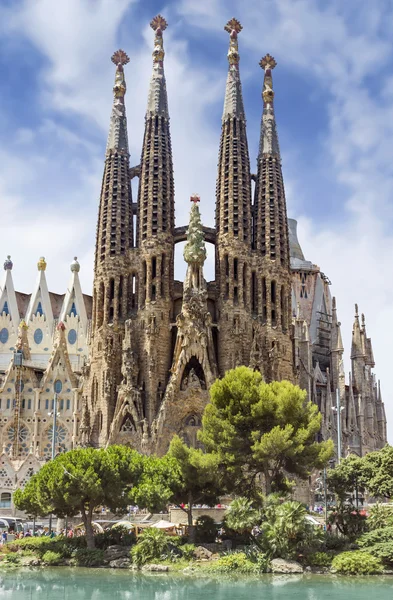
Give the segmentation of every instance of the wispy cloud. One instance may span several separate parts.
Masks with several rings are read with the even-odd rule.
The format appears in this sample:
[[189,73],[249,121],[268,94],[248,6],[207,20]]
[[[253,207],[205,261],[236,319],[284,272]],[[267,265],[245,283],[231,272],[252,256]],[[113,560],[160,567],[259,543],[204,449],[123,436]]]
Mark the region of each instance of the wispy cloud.
[[[191,192],[201,193],[203,219],[212,225],[220,123],[226,73],[226,40],[222,25],[234,15],[245,25],[240,40],[241,64],[252,164],[255,164],[260,114],[260,75],[256,62],[267,51],[275,55],[279,63],[274,76],[289,214],[299,219],[300,240],[307,258],[320,265],[333,282],[332,293],[337,296],[345,346],[349,350],[354,301],[365,311],[390,418],[393,423],[393,404],[389,407],[393,386],[390,382],[388,331],[393,318],[393,281],[389,274],[393,260],[392,207],[393,187],[393,90],[391,26],[393,18],[392,4],[382,0],[371,7],[353,0],[324,2],[313,0],[170,0],[162,11],[171,23],[164,36],[175,175],[177,223],[186,223]],[[54,291],[64,291],[68,277],[68,264],[75,252],[81,258],[84,291],[91,290],[93,245],[104,151],[112,98],[113,66],[108,58],[119,45],[132,56],[126,71],[128,90],[126,99],[132,164],[139,162],[150,73],[153,36],[145,14],[158,12],[155,3],[126,0],[111,0],[38,0],[34,2],[23,0],[1,10],[0,43],[4,41],[2,65],[9,68],[2,78],[6,92],[22,95],[27,110],[34,104],[34,117],[22,120],[10,102],[4,105],[0,119],[0,208],[7,218],[2,237],[3,254],[12,253],[15,262],[14,273],[18,289],[30,291],[35,274],[35,262],[42,253],[48,258],[48,280]],[[33,70],[29,77],[30,87],[10,76],[16,36],[30,47],[19,66]]]

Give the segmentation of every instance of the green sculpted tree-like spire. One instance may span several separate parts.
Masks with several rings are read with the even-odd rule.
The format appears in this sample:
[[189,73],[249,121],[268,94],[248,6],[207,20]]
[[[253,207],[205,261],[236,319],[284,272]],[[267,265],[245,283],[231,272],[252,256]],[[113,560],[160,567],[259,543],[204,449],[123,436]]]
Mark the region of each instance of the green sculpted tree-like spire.
[[200,199],[198,195],[194,195],[189,199],[192,203],[189,224],[187,232],[187,241],[184,250],[184,260],[190,265],[196,265],[201,266],[204,264],[206,257],[206,250],[202,228],[201,218],[198,203]]

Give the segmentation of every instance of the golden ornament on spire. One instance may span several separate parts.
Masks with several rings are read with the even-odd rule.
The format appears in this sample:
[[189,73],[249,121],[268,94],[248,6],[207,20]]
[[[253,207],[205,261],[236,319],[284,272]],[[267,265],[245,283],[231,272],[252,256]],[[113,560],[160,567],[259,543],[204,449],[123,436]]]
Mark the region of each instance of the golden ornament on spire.
[[242,26],[238,20],[233,17],[226,25],[223,30],[227,31],[230,35],[230,43],[228,52],[227,56],[230,65],[238,65],[240,58],[238,50],[238,44],[237,37],[238,33],[242,30]]
[[130,60],[127,54],[121,49],[119,49],[112,55],[111,60],[117,67],[117,65],[121,65],[123,66],[129,63]]
[[156,31],[160,28],[161,32],[163,31],[167,28],[168,24],[164,17],[162,17],[159,13],[158,15],[154,17],[150,23],[151,28],[155,31]]
[[263,99],[266,104],[272,104],[274,99],[273,83],[272,80],[271,70],[274,69],[277,64],[274,58],[270,54],[266,54],[261,60],[259,64],[265,72],[264,82],[262,95]]
[[225,25],[224,30],[231,34],[233,30],[234,31],[239,34],[243,28],[241,24],[236,18],[231,18],[233,19],[229,20],[227,24]]
[[262,69],[266,70],[266,68],[274,69],[276,67],[277,63],[274,58],[268,53],[261,59],[260,63],[259,63]]
[[160,15],[155,16],[150,23],[151,28],[155,31],[154,49],[152,54],[154,63],[162,63],[164,59],[165,53],[163,45],[163,41],[162,32],[168,27],[167,21]]
[[44,257],[40,257],[39,262],[38,260],[37,266],[39,271],[45,271],[46,269],[47,264]]
[[123,50],[119,49],[112,55],[111,60],[116,66],[115,85],[114,83],[113,91],[116,98],[123,98],[126,92],[126,84],[124,74],[123,65],[126,65],[130,60],[127,54]]

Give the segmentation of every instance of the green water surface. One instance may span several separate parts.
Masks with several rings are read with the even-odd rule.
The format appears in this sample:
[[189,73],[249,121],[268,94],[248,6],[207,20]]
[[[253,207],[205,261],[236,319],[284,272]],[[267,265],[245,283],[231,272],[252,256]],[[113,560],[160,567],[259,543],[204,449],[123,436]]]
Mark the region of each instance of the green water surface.
[[142,575],[119,570],[68,568],[50,568],[41,570],[20,570],[0,572],[0,597],[12,600],[116,600],[120,599],[145,600],[326,600],[393,600],[393,577],[376,576],[365,578],[354,578],[312,575],[308,576],[279,576],[263,575],[257,579],[247,579],[207,578],[166,574],[156,574]]

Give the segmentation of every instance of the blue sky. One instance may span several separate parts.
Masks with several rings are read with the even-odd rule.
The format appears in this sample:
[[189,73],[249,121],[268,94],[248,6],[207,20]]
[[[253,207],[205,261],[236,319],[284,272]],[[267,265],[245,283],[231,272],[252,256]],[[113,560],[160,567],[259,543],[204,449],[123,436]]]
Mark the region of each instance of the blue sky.
[[[238,38],[252,169],[255,170],[260,121],[262,72],[257,63],[269,51],[279,63],[273,74],[275,100],[289,215],[299,220],[299,236],[306,258],[319,265],[332,281],[343,326],[344,346],[349,350],[355,301],[366,315],[367,329],[373,340],[378,372],[391,424],[393,420],[393,383],[390,377],[389,341],[392,334],[393,192],[393,42],[393,4],[389,1],[329,0],[175,0],[165,3],[147,0],[0,0],[0,205],[2,217],[1,252],[13,255],[15,288],[26,293],[32,289],[38,256],[44,255],[48,261],[47,276],[50,290],[64,293],[69,277],[69,264],[75,254],[80,259],[82,287],[87,294],[91,292],[95,227],[112,96],[114,69],[109,57],[120,46],[131,56],[126,71],[128,89],[126,99],[132,165],[139,163],[153,43],[149,20],[160,11],[170,23],[164,36],[166,72],[174,156],[177,224],[187,223],[190,193],[200,193],[203,221],[213,225],[214,195],[222,107],[227,67],[228,34],[222,29],[229,18],[236,16],[245,27]],[[182,261],[177,261],[179,278],[183,271]]]

